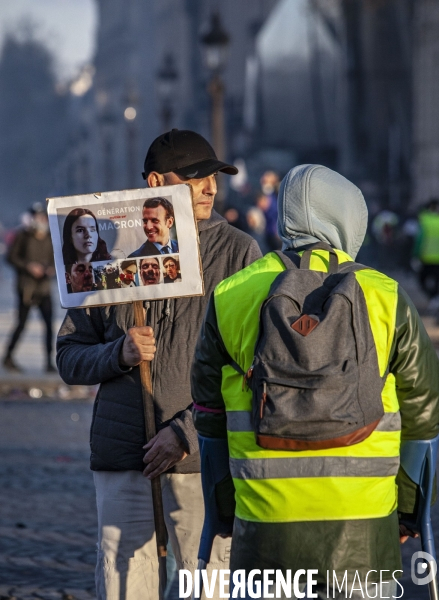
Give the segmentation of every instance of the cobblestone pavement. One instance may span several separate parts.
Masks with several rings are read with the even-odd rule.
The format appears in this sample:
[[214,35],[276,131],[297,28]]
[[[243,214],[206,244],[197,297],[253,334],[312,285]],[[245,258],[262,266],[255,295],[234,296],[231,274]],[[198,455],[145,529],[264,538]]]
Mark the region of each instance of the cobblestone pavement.
[[88,431],[92,408],[90,403],[18,402],[2,402],[0,428],[0,598],[16,598],[20,600],[31,598],[88,600],[94,597],[94,574],[96,531],[96,516],[92,476],[88,466]]

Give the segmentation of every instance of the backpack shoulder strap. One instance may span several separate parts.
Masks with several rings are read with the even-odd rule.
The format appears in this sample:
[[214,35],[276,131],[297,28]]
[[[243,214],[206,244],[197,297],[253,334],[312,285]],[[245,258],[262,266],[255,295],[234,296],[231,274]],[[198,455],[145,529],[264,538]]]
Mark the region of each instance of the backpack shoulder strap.
[[295,250],[291,249],[283,251],[275,251],[275,252],[284,264],[287,269],[299,268],[300,269],[309,269],[312,252],[314,250],[325,250],[329,252],[329,273],[338,273],[338,257],[334,249],[330,245],[323,242],[318,242],[316,243],[307,245],[302,247],[304,251],[302,256],[298,255]]
[[317,242],[317,243],[310,245],[306,247],[301,258],[300,269],[310,269],[310,262],[313,251],[319,249],[324,250],[329,252],[329,267],[328,271],[330,274],[337,273],[339,269],[339,263],[338,256],[333,248],[328,244],[324,242]]
[[339,265],[339,272],[343,273],[358,272],[356,271],[367,270],[373,270],[371,267],[363,265],[359,263],[347,261]]
[[354,262],[348,261],[340,264],[338,261],[338,257],[333,249],[330,245],[323,242],[318,242],[318,243],[307,245],[304,249],[304,253],[302,256],[298,255],[296,251],[292,249],[281,251],[273,251],[279,258],[282,262],[287,270],[300,269],[308,269],[312,251],[318,249],[327,250],[330,254],[330,258],[329,273],[345,273],[354,272],[362,270],[370,270],[373,268]]
[[228,363],[237,373],[243,376],[247,375],[246,374],[244,370],[230,357],[230,359]]
[[294,250],[291,249],[283,251],[273,251],[278,257],[282,262],[287,270],[292,270],[300,268],[300,264],[301,258]]

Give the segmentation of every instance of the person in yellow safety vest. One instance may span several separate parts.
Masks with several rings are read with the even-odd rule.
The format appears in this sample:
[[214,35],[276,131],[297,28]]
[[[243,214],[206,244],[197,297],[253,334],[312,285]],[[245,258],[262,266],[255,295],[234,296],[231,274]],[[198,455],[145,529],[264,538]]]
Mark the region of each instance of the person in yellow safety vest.
[[[396,281],[373,269],[356,270],[355,276],[365,297],[368,317],[376,348],[380,373],[384,383],[381,395],[384,414],[375,430],[364,440],[351,446],[308,451],[268,450],[257,445],[252,422],[252,392],[246,388],[236,366],[245,373],[252,364],[259,323],[259,311],[274,279],[286,268],[275,252],[269,254],[217,285],[208,307],[198,341],[192,372],[193,417],[198,434],[212,438],[228,438],[232,485],[218,487],[218,501],[224,513],[236,500],[230,570],[278,569],[282,572],[316,569],[318,598],[365,598],[367,589],[370,597],[385,598],[402,595],[396,580],[402,576],[399,544],[414,534],[399,524],[400,517],[414,512],[418,489],[400,466],[400,440],[432,439],[439,433],[439,361],[412,301]],[[282,182],[278,199],[279,215],[278,226],[284,250],[292,249],[297,252],[313,243],[324,242],[335,249],[340,264],[354,260],[364,239],[367,221],[367,209],[361,191],[338,173],[320,165],[302,165],[291,169]],[[310,262],[311,270],[327,272],[329,267],[329,251],[313,250]]]
[[439,200],[433,198],[426,208],[419,213],[418,220],[419,228],[417,237],[415,242],[414,253],[415,257],[419,259],[421,263],[421,268],[419,272],[419,281],[422,289],[431,299],[439,295]]

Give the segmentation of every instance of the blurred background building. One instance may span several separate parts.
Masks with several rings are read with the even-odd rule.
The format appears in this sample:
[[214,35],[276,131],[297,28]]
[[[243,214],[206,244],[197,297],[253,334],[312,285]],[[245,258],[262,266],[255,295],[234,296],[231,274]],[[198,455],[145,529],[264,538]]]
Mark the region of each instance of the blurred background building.
[[212,141],[219,154],[244,166],[245,175],[233,183],[234,189],[225,192],[223,207],[254,204],[262,172],[273,169],[281,176],[294,165],[305,162],[321,163],[338,170],[361,186],[373,214],[385,208],[404,215],[439,194],[439,118],[439,79],[435,74],[439,29],[439,5],[433,0],[201,0],[94,0],[98,17],[94,56],[70,82],[59,84],[53,66],[53,53],[31,31],[10,32],[5,40],[0,59],[0,194],[3,223],[10,224],[31,202],[51,196],[144,186],[141,174],[145,151],[153,138],[171,127],[196,129]]

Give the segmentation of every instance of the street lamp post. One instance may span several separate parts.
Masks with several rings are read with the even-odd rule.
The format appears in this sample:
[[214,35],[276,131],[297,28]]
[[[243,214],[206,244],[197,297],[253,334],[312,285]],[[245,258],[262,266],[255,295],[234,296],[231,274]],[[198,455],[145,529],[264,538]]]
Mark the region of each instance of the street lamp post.
[[[223,162],[226,158],[225,118],[224,105],[225,86],[222,79],[221,74],[226,64],[228,55],[229,36],[223,28],[218,11],[211,14],[210,28],[200,39],[204,56],[204,62],[210,74],[210,80],[208,86],[208,91],[211,98],[211,134],[213,146],[219,159]],[[221,180],[218,180],[217,204],[220,211],[224,202],[224,189],[221,184]]]
[[167,53],[164,57],[162,64],[156,75],[157,94],[160,102],[160,110],[163,130],[168,132],[171,128],[174,115],[173,106],[178,80],[178,72],[176,68],[174,58],[171,53]]
[[137,116],[137,112],[134,106],[130,105],[124,109],[124,117],[126,124],[126,137],[127,159],[128,188],[134,188],[139,186],[136,186],[137,174],[137,134],[135,120]]
[[137,125],[138,117],[136,108],[139,104],[139,97],[134,85],[130,85],[127,93],[124,98],[125,104],[125,108],[123,114],[126,126],[127,176],[128,187],[131,188],[139,187],[138,182],[137,155],[137,133],[138,127]]

